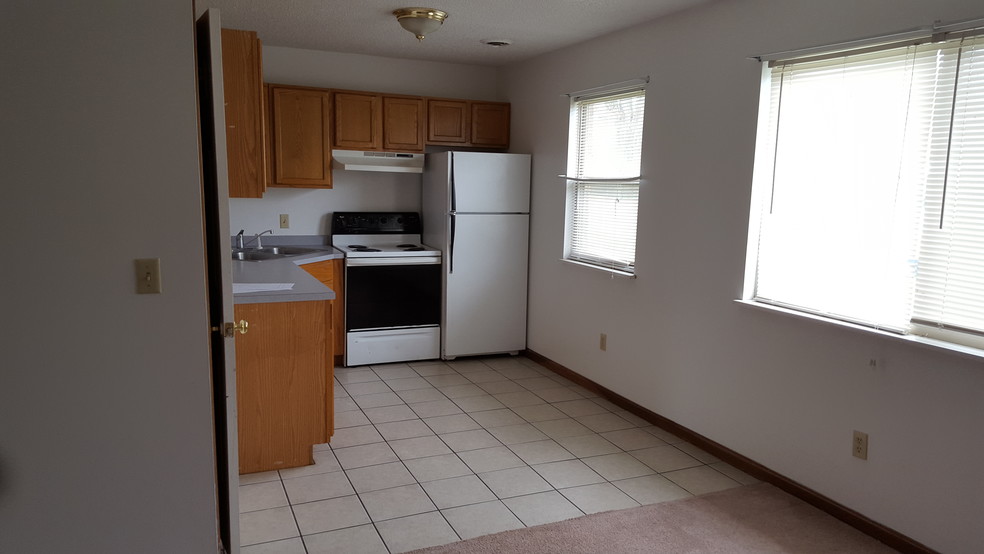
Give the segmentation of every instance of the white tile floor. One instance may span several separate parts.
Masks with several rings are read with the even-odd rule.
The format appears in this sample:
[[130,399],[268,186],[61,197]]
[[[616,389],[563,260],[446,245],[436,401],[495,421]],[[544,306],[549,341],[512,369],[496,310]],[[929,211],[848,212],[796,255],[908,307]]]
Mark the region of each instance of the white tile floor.
[[750,476],[521,356],[336,368],[335,433],[330,445],[316,445],[314,466],[240,476],[241,540],[243,554],[390,553],[396,553],[584,515],[697,495],[755,482]]

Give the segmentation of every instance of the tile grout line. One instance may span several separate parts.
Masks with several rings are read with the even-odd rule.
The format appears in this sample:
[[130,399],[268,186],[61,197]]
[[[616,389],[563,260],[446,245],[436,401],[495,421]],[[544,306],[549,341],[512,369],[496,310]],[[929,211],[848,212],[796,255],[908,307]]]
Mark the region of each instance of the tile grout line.
[[298,538],[300,539],[303,550],[307,554],[307,546],[302,534],[299,523],[298,523],[296,514],[294,512],[293,505],[289,494],[284,483],[284,479],[279,470],[278,471],[278,475],[281,486],[287,499],[291,515],[298,532]]

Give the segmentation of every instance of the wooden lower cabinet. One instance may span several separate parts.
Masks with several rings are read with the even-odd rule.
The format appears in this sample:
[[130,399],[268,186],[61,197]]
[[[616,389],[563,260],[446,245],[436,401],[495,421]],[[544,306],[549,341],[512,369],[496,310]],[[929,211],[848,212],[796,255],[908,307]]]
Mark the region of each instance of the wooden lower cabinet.
[[344,268],[342,258],[306,264],[299,266],[332,290],[336,296],[332,302],[331,334],[333,342],[333,349],[335,356],[335,365],[341,365],[343,359],[345,344],[344,309]]
[[240,474],[308,465],[313,463],[312,445],[328,442],[333,432],[333,365],[332,342],[329,338],[331,311],[330,300],[319,301],[242,304],[235,305],[235,319],[249,322],[248,333],[236,335],[237,393]]

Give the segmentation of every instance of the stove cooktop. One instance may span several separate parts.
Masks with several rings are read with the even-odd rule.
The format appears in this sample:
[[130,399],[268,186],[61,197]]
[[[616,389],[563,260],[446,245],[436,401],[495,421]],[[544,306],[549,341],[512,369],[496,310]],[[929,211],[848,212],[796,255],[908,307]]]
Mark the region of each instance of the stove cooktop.
[[440,250],[421,243],[421,222],[419,214],[412,212],[335,212],[332,216],[332,245],[345,253],[346,257],[384,257],[441,256]]
[[441,256],[441,251],[437,249],[421,243],[419,235],[340,235],[333,237],[333,246],[345,253],[346,257],[392,257],[415,256]]

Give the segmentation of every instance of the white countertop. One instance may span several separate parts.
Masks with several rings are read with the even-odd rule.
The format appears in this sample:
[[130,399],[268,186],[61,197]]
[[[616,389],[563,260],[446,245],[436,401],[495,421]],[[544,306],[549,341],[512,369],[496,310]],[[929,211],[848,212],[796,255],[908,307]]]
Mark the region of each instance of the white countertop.
[[234,283],[294,283],[293,287],[289,290],[255,292],[234,294],[234,304],[240,304],[328,300],[335,299],[335,293],[300,267],[305,264],[341,258],[345,257],[341,252],[326,245],[324,251],[284,258],[258,261],[243,261],[233,260],[232,265]]

